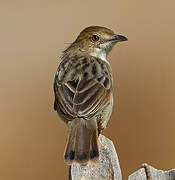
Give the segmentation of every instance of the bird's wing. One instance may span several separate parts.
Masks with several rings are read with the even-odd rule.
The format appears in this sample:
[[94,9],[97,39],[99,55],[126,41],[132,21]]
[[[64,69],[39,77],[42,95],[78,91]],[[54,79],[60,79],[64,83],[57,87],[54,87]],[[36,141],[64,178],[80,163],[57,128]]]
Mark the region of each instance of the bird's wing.
[[[103,109],[104,105],[108,104],[111,94],[112,96],[112,77],[111,70],[108,64],[98,59],[91,57],[89,61],[89,59],[84,62],[81,58],[75,64],[69,62],[73,68],[68,71],[63,68],[60,68],[55,78],[54,86],[55,96],[55,104],[54,108],[56,110],[60,109],[62,114],[64,114],[66,118],[71,119],[78,117],[90,118]],[[65,79],[64,77],[59,83],[59,73],[60,75],[64,74],[60,72],[60,69],[64,69],[69,75],[64,75]]]

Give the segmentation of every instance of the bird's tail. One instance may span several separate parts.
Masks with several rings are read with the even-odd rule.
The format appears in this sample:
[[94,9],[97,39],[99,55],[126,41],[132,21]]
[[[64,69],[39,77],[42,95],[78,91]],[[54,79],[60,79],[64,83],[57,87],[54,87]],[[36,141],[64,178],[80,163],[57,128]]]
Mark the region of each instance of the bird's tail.
[[71,125],[70,132],[67,145],[64,156],[65,162],[68,164],[72,164],[73,162],[77,162],[82,164],[86,164],[88,161],[92,161],[95,162],[98,160],[99,156],[98,143],[97,141],[98,139],[96,126],[95,128],[91,121],[80,119],[79,119]]

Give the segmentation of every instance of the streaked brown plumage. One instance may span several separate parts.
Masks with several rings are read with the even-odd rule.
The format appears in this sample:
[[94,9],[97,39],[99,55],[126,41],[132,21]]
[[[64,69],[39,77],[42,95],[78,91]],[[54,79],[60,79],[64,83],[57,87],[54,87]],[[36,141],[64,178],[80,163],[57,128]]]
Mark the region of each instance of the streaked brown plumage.
[[68,125],[69,131],[69,137],[64,157],[66,163],[71,164],[72,162],[76,162],[85,164],[90,160],[96,162],[99,156],[98,143],[98,133],[105,128],[112,112],[113,100],[112,90],[113,86],[113,81],[112,72],[109,64],[106,59],[106,56],[112,48],[117,42],[128,40],[123,36],[114,34],[111,30],[104,27],[92,26],[83,30],[77,38],[63,53],[62,60],[58,68],[55,76],[54,85],[55,99],[54,108],[62,119]]

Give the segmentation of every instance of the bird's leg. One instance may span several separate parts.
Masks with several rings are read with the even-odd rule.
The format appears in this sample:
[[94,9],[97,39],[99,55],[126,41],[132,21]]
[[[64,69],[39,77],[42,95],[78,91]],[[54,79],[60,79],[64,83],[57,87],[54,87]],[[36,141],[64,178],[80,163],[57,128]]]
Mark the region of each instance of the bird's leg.
[[101,131],[98,127],[98,138],[101,133]]

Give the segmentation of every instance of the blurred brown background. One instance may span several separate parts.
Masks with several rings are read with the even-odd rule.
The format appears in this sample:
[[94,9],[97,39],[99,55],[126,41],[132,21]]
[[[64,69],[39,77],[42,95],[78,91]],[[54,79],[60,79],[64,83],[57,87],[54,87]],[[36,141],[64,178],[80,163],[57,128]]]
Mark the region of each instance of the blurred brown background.
[[175,139],[175,69],[175,4],[174,0],[149,0],[145,1],[135,0],[122,0],[114,1],[110,0],[84,1],[42,0],[20,1],[0,0],[0,180],[49,180],[68,179],[68,168],[63,161],[63,156],[67,134],[66,127],[53,110],[53,79],[59,62],[58,58],[62,52],[76,37],[83,28],[90,25],[98,25],[105,26],[128,37],[129,41],[117,45],[108,58],[112,65],[115,82],[115,104],[112,116],[108,127],[103,133],[113,141],[117,149],[124,179],[134,171],[140,167],[141,163],[146,162],[151,164],[158,168],[168,169],[175,168]]

